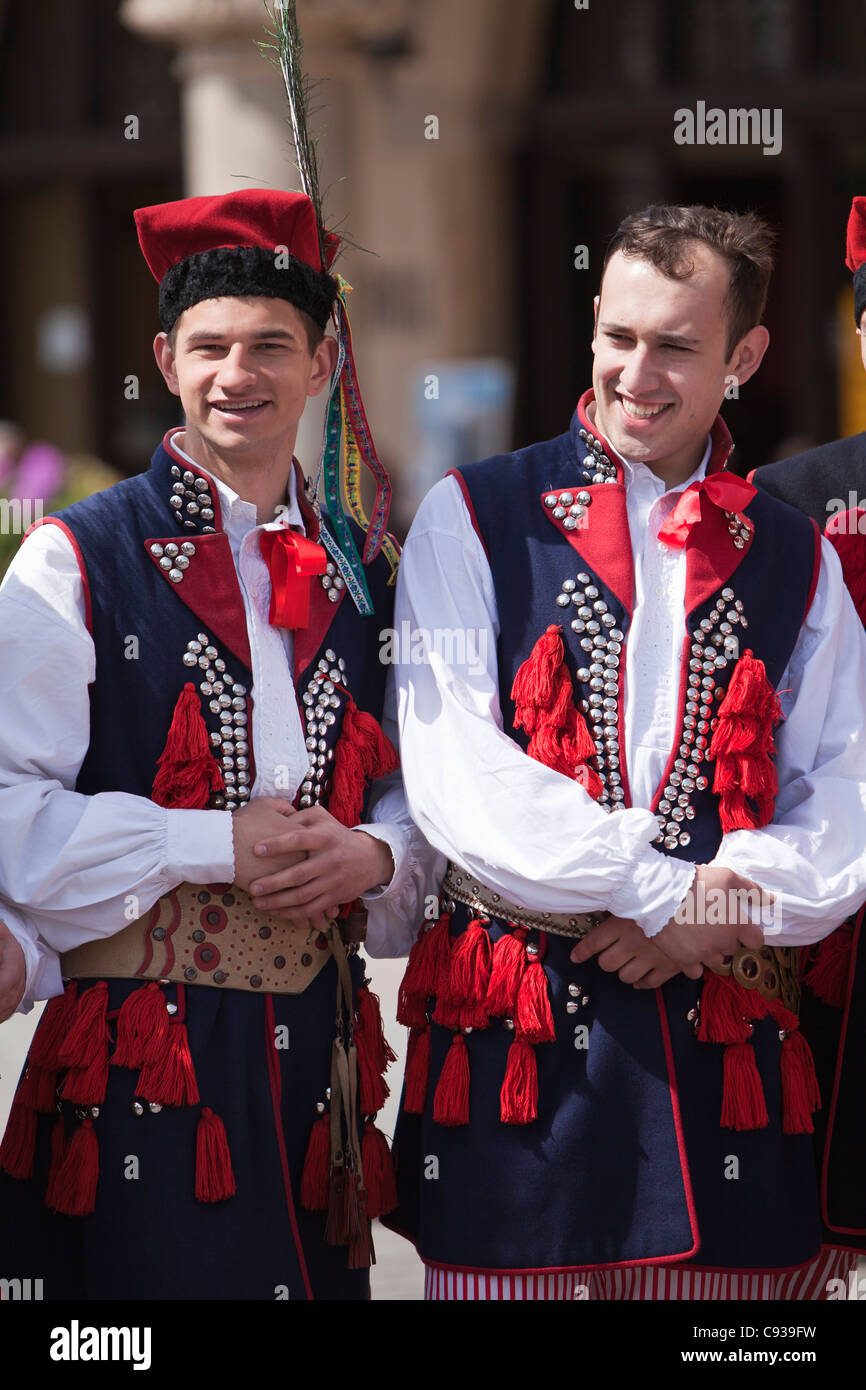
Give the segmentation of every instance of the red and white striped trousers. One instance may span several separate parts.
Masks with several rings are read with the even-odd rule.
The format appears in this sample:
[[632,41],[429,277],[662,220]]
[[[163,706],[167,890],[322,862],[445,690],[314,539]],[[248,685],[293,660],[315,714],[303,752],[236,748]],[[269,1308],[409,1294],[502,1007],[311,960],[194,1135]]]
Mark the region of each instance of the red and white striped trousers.
[[457,1272],[429,1264],[425,1266],[425,1300],[522,1300],[672,1300],[817,1301],[827,1299],[830,1280],[842,1279],[847,1290],[849,1273],[857,1267],[857,1253],[827,1245],[811,1263],[791,1272],[752,1273],[748,1271],[704,1272],[681,1265],[628,1266],[612,1270],[573,1270],[566,1273],[539,1273]]

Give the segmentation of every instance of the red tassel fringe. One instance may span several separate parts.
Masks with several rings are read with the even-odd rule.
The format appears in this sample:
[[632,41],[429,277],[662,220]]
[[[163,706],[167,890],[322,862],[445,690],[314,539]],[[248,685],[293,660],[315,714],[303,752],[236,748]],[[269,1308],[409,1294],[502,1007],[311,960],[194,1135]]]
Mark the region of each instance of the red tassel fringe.
[[158,1063],[169,1045],[170,1018],[160,986],[155,982],[151,982],[142,988],[132,991],[123,1002],[117,1020],[117,1040],[111,1063],[125,1068],[137,1068]]
[[518,991],[526,966],[525,940],[528,933],[524,928],[516,928],[511,932],[504,932],[493,945],[491,973],[486,1000],[487,1013],[491,1017],[513,1017],[516,1011]]
[[469,1098],[470,1078],[468,1054],[465,1039],[461,1033],[455,1033],[434,1093],[433,1117],[436,1122],[451,1128],[469,1123]]
[[102,1050],[108,1046],[109,1034],[107,1019],[108,987],[106,982],[101,981],[80,995],[75,1017],[58,1052],[60,1066],[81,1069],[88,1067],[101,1055]]
[[94,1211],[99,1172],[98,1142],[92,1121],[88,1118],[81,1123],[70,1143],[64,1159],[58,1170],[51,1192],[51,1205],[54,1210],[70,1216],[87,1216]]
[[821,1108],[820,1095],[811,1048],[800,1032],[796,1031],[790,1034],[782,1043],[780,1060],[783,1100],[783,1131],[787,1134],[814,1133],[812,1113]]
[[195,1189],[197,1199],[202,1202],[212,1203],[225,1200],[233,1196],[237,1190],[224,1123],[209,1107],[203,1107],[197,1127]]
[[723,1063],[724,1074],[721,1125],[739,1131],[753,1130],[766,1127],[769,1122],[762,1085],[752,1045],[747,1042],[739,1042],[725,1047]]
[[399,759],[394,747],[372,715],[359,709],[350,695],[345,711],[335,751],[332,780],[328,803],[328,811],[345,826],[355,827],[361,819],[364,798],[368,781],[388,775],[399,766]]
[[528,1043],[535,1044],[553,1041],[555,1037],[555,1029],[548,995],[546,975],[539,956],[532,956],[527,959],[526,968],[520,981],[514,1018],[516,1030]]
[[158,805],[171,808],[206,809],[212,793],[224,790],[222,771],[212,753],[206,724],[202,714],[199,695],[193,683],[187,681],[178,699],[163,751],[158,761],[159,767],[150,797]]
[[66,986],[63,994],[53,998],[47,1003],[33,1038],[29,1055],[30,1064],[55,1072],[60,1066],[60,1050],[77,1012],[78,1004],[78,980],[72,980]]
[[325,1112],[317,1118],[313,1125],[303,1166],[301,1182],[301,1204],[304,1209],[314,1211],[324,1211],[328,1209],[329,1200],[330,1146],[330,1116]]
[[171,1106],[198,1105],[200,1098],[188,1042],[186,1024],[174,1022],[170,1025],[168,1045],[159,1061],[142,1067],[136,1087],[136,1094],[148,1102]]
[[756,829],[768,824],[772,818],[778,785],[773,757],[775,750],[772,727],[782,718],[778,696],[768,680],[763,662],[755,658],[751,650],[746,650],[738,660],[725,696],[719,707],[717,724],[708,751],[708,757],[716,761],[713,790],[720,798],[720,818],[724,834],[740,828]]
[[528,755],[568,777],[579,781],[596,800],[602,792],[602,782],[594,766],[595,746],[584,719],[575,706],[572,680],[565,662],[561,628],[554,624],[537,640],[530,655],[518,670],[512,686],[511,698],[515,705],[514,723],[529,735]]
[[851,960],[854,927],[849,923],[844,923],[811,949],[811,958],[808,968],[803,976],[803,983],[809,987],[815,996],[827,1005],[840,1009],[844,1007]]
[[863,534],[860,529],[865,511],[859,507],[843,513],[837,513],[826,525],[825,534],[836,550],[842,566],[844,580],[862,622],[866,625],[866,551],[863,544]]
[[500,1095],[500,1114],[503,1123],[523,1125],[537,1119],[538,1090],[536,1053],[533,1046],[522,1035],[516,1034],[509,1048],[505,1076]]
[[412,1028],[408,1039],[403,1108],[407,1114],[422,1114],[425,1109],[429,1077],[430,1055],[430,1027]]
[[367,1199],[367,1215],[371,1220],[396,1210],[398,1201],[392,1156],[385,1135],[368,1120],[362,1139],[362,1162]]

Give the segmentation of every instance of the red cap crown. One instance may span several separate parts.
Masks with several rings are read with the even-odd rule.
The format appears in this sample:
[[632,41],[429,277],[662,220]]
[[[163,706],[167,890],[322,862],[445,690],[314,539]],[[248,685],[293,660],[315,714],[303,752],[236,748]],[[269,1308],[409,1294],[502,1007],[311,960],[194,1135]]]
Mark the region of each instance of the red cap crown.
[[856,272],[866,261],[866,196],[854,196],[847,226],[847,248],[846,263],[849,270]]
[[161,282],[169,269],[191,255],[223,247],[255,247],[271,251],[278,246],[286,246],[291,255],[317,271],[328,270],[336,254],[340,239],[331,233],[325,232],[326,266],[322,266],[315,212],[311,201],[305,194],[274,189],[243,189],[225,195],[193,197],[139,209],[134,212],[140,244],[146,261],[157,282]]

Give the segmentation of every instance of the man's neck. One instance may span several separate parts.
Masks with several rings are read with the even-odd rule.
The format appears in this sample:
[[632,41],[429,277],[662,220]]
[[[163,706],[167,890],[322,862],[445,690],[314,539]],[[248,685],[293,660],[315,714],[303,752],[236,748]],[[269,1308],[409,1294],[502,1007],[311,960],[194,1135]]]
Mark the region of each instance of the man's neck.
[[[639,462],[662,481],[667,491],[677,487],[691,478],[702,462],[707,446],[707,437],[705,434],[687,455],[679,455],[675,458],[649,461],[629,458],[628,462],[632,465]],[[586,415],[593,427],[598,428],[595,401],[590,401],[586,408]]]
[[178,436],[178,445],[186,454],[209,473],[232,489],[241,499],[255,505],[258,525],[273,521],[280,506],[285,504],[293,469],[293,441],[284,441],[278,451],[239,458],[220,454],[211,447],[196,430],[187,427]]

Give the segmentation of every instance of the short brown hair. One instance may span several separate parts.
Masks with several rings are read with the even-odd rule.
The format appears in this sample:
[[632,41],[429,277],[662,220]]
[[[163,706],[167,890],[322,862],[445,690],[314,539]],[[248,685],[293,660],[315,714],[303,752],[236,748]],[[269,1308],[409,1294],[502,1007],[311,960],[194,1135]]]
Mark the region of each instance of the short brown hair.
[[703,206],[681,206],[662,205],[648,207],[625,218],[614,233],[606,251],[602,275],[615,252],[645,258],[670,279],[687,279],[694,272],[694,263],[689,254],[691,245],[700,241],[727,259],[730,267],[729,287],[726,298],[729,326],[726,354],[728,360],[740,339],[762,319],[773,262],[773,232],[763,220],[753,213],[738,214]]

